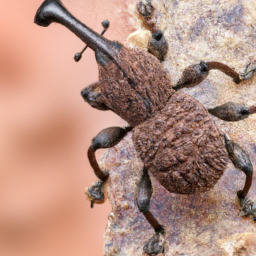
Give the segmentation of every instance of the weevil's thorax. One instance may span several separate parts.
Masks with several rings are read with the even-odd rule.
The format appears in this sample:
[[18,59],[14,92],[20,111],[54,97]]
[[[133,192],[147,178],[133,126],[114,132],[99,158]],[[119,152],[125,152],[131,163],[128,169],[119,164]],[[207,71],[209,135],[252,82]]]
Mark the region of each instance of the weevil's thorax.
[[99,53],[96,56],[99,66],[99,74],[101,85],[101,90],[104,96],[105,104],[108,107],[134,127],[145,121],[163,108],[164,108],[168,100],[175,91],[172,88],[172,82],[168,74],[164,69],[159,60],[147,52],[142,50],[122,47],[115,59],[110,61]]

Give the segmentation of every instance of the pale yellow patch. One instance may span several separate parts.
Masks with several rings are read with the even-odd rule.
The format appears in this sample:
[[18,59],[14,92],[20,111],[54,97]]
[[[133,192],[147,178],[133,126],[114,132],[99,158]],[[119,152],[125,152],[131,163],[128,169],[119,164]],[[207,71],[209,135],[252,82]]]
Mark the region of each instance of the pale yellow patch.
[[126,40],[125,45],[129,47],[137,47],[144,50],[147,50],[148,44],[152,37],[152,35],[150,31],[148,30],[139,30],[132,33],[128,36]]

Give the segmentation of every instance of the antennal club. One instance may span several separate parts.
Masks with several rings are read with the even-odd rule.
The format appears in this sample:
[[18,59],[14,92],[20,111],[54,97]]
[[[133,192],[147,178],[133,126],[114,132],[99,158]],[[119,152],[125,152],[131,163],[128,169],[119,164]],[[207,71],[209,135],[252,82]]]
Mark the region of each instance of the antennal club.
[[[87,49],[88,45],[86,45],[81,52],[79,52],[75,54],[74,59],[76,62],[79,62],[82,57],[82,55],[86,49]],[[109,27],[110,24],[108,20],[105,20],[101,23],[104,29],[101,33],[101,36],[103,36],[105,32],[106,32]]]

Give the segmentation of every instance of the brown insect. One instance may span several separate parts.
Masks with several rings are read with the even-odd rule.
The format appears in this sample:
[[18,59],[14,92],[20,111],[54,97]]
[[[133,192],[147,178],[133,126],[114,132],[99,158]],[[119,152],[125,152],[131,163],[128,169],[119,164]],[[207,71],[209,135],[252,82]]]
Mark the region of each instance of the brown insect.
[[[161,64],[169,48],[162,32],[155,27],[150,18],[154,9],[150,0],[146,3],[140,2],[137,6],[138,11],[152,32],[152,39],[148,46],[148,52],[137,48],[128,48],[117,42],[108,40],[102,36],[109,26],[107,21],[102,22],[104,29],[101,36],[80,22],[69,13],[59,0],[46,0],[39,8],[35,17],[35,23],[42,26],[48,26],[52,21],[64,25],[86,43],[88,47],[95,51],[96,58],[99,68],[99,81],[85,88],[82,92],[83,97],[91,106],[100,110],[111,110],[128,122],[129,126],[123,128],[119,127],[113,127],[102,130],[93,140],[88,152],[89,161],[96,175],[100,179],[86,192],[91,203],[101,203],[104,198],[103,189],[104,184],[108,178],[109,174],[101,170],[96,160],[95,153],[97,149],[112,147],[122,140],[129,131],[133,132],[132,139],[137,152],[144,163],[144,172],[138,190],[138,207],[155,230],[156,234],[146,242],[143,248],[148,255],[156,255],[163,251],[163,241],[164,229],[150,212],[150,201],[152,194],[152,186],[148,172],[151,172],[161,185],[171,193],[187,194],[206,191],[213,187],[226,169],[229,157],[235,166],[246,174],[245,187],[237,193],[241,203],[243,215],[253,215],[256,219],[255,204],[246,197],[251,186],[253,174],[253,167],[247,152],[225,134],[221,134],[210,115],[211,114],[226,121],[239,121],[256,112],[256,105],[248,107],[231,102],[207,110],[195,99],[179,90],[185,87],[192,87],[203,81],[212,69],[218,69],[232,78],[237,83],[252,78],[256,70],[246,66],[244,74],[239,74],[228,66],[219,62],[200,62],[200,64],[192,65],[185,69],[181,78],[175,85]],[[75,55],[76,62],[81,58],[81,53]]]

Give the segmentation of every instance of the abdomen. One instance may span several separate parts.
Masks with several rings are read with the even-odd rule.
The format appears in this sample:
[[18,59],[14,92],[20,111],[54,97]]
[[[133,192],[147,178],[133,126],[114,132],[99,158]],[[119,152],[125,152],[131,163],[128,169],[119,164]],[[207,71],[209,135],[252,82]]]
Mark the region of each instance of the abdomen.
[[136,150],[148,169],[158,181],[162,185],[170,192],[190,194],[198,191],[203,192],[213,187],[221,176],[226,168],[228,157],[226,152],[223,138],[215,124],[204,107],[196,100],[190,96],[183,93],[177,92],[171,98],[163,109],[153,117],[138,126],[134,128],[133,139]]

